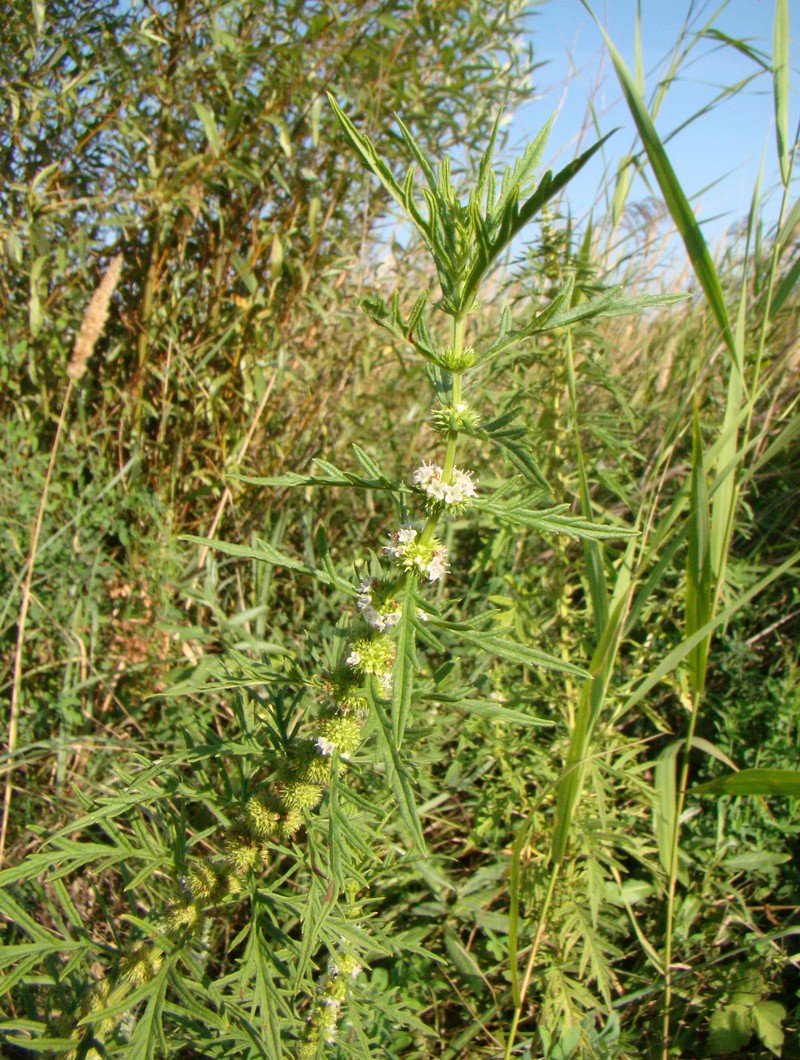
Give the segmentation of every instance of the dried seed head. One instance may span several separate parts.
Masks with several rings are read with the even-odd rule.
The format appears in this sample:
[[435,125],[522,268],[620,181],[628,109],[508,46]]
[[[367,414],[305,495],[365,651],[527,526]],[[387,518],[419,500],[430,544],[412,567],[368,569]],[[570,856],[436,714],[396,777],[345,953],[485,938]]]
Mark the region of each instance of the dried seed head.
[[123,259],[121,254],[113,258],[100,283],[94,292],[86,309],[80,329],[75,341],[72,356],[66,370],[69,377],[73,382],[78,382],[85,374],[89,360],[96,344],[103,331],[107,319],[111,297],[119,280]]

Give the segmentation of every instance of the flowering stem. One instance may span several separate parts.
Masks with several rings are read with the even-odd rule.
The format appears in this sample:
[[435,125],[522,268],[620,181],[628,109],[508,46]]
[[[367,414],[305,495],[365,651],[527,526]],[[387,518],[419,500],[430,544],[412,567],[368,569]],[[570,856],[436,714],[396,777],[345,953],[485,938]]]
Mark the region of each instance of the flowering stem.
[[[450,429],[447,436],[447,446],[443,471],[443,481],[450,483],[452,472],[455,462],[455,455],[458,436],[458,431]],[[463,317],[453,317],[453,362],[458,363],[463,353],[463,344],[465,323]],[[463,371],[453,371],[451,375],[452,391],[452,406],[458,406],[462,399],[462,383]]]
[[[452,482],[452,475],[455,464],[456,451],[459,434],[457,429],[450,429],[446,436],[446,449],[442,474],[442,480],[446,483]],[[463,317],[453,317],[453,356],[456,363],[463,353],[465,322]],[[421,544],[426,545],[430,543],[434,536],[435,529],[439,520],[439,513],[432,513],[427,518],[420,536]],[[462,386],[463,370],[451,372],[452,405],[457,406],[462,400]]]

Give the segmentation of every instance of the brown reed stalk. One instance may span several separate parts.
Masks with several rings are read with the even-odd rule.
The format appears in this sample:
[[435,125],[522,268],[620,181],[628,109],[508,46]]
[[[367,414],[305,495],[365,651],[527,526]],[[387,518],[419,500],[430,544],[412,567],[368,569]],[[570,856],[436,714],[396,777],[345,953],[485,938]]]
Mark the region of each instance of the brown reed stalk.
[[16,749],[18,733],[23,655],[25,631],[31,595],[32,579],[47,499],[69,405],[74,387],[85,374],[90,359],[107,321],[111,297],[119,280],[123,260],[122,255],[117,255],[111,261],[100,283],[94,292],[85,311],[81,326],[73,347],[72,356],[66,370],[69,381],[63,401],[32,536],[21,600],[16,643],[7,739],[7,760],[4,787],[2,819],[0,826],[0,866],[3,862],[13,790],[12,780],[13,768],[12,760]]

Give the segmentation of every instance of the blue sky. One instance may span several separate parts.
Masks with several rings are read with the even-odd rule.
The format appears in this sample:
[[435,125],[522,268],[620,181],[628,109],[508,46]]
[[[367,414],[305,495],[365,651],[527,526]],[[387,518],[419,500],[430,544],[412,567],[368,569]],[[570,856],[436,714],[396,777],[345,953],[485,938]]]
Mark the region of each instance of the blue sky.
[[[517,147],[532,137],[556,108],[560,109],[547,154],[559,165],[565,164],[575,152],[575,135],[581,128],[589,99],[593,96],[602,132],[621,126],[607,147],[606,161],[612,164],[634,144],[634,130],[599,29],[578,0],[547,0],[530,21],[536,61],[548,63],[535,74],[536,97],[514,114],[510,146]],[[714,244],[729,226],[747,214],[759,167],[764,159],[764,190],[777,186],[772,83],[764,73],[733,100],[724,102],[678,135],[667,145],[671,161],[689,197],[698,194],[698,216],[704,221],[707,239]],[[771,57],[774,10],[773,0],[731,0],[727,4],[676,0],[642,0],[642,38],[647,99],[687,18],[695,32],[713,18],[713,26],[734,39],[746,39],[750,46]],[[688,116],[713,99],[721,88],[757,73],[758,65],[735,49],[704,40],[691,51],[691,59],[669,91],[656,123],[662,138]],[[592,6],[631,70],[634,62],[636,0],[598,0]],[[579,217],[589,211],[602,178],[603,161],[596,156],[567,191],[573,216]],[[800,7],[790,2],[792,89],[789,127],[793,136],[798,116],[798,38]],[[766,203],[765,216],[771,220],[777,213],[777,194]],[[635,186],[633,200],[645,198],[648,193],[642,184]],[[596,139],[590,130],[583,144],[588,147]]]

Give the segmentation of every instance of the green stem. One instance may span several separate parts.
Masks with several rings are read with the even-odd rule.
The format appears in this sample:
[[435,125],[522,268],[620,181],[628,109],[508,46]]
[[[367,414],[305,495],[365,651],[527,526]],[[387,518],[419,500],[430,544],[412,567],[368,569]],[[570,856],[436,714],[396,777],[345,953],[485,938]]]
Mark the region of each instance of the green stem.
[[[456,430],[449,430],[446,437],[446,448],[442,476],[445,482],[450,482],[455,463],[457,444],[460,433]],[[460,357],[463,351],[465,324],[464,318],[453,317],[453,353],[456,360]],[[434,535],[439,519],[439,514],[434,513],[428,516],[420,536],[420,543],[429,544]],[[462,387],[463,371],[451,373],[452,389],[452,404],[456,405],[462,401]]]
[[694,736],[700,703],[692,701],[692,710],[687,732],[678,786],[675,822],[671,839],[665,933],[664,956],[664,995],[662,1025],[662,1059],[667,1060],[669,1055],[670,1015],[672,992],[671,961],[672,963],[675,904],[677,884],[680,829],[680,820],[685,804],[689,780],[689,756]]

